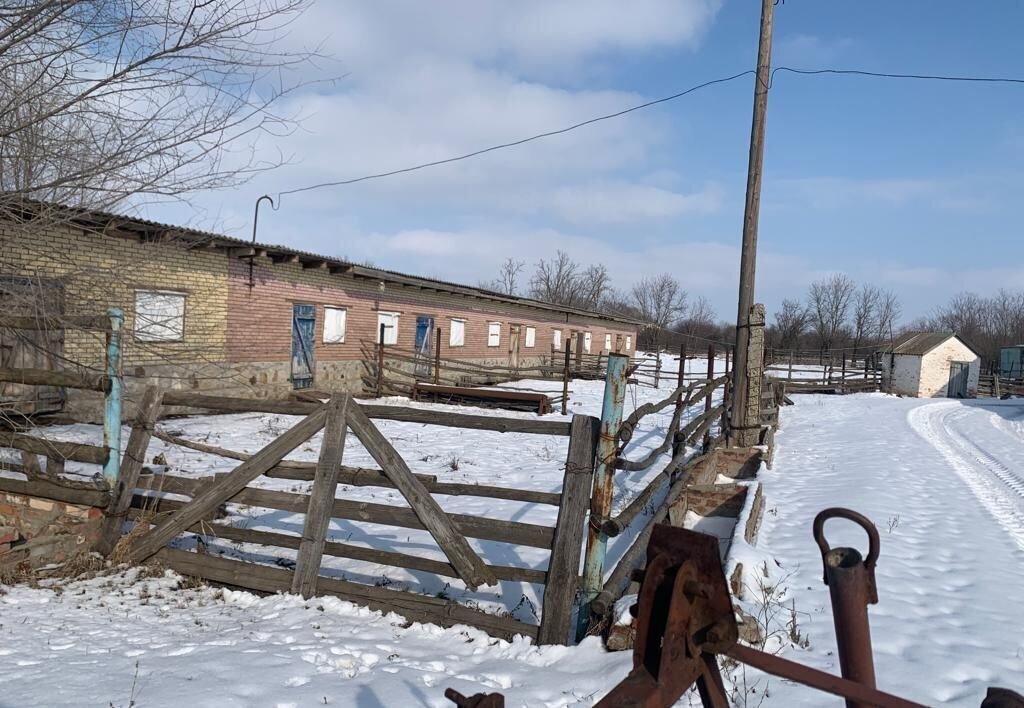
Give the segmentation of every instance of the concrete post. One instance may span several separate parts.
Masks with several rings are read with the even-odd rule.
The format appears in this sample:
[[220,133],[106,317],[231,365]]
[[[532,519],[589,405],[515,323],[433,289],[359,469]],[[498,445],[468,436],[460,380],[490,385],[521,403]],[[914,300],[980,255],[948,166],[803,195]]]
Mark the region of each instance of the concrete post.
[[[743,447],[753,446],[760,443],[760,416],[761,390],[763,373],[764,349],[765,309],[763,304],[758,303],[751,308],[748,318],[748,329],[749,333],[748,344],[745,360],[746,372],[746,395],[743,401],[743,410],[734,410],[734,415],[738,421],[738,435],[734,444]],[[734,405],[740,401],[739,396],[734,396],[733,401]]]

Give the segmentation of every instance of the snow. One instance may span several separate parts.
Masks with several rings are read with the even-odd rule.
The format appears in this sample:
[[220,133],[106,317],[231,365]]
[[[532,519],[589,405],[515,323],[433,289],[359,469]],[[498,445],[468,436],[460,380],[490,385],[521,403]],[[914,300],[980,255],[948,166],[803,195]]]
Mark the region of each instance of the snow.
[[[880,603],[870,609],[879,687],[929,705],[977,706],[990,684],[1024,691],[1024,625],[1018,597],[1023,578],[1024,403],[1017,401],[929,401],[872,394],[846,396],[794,395],[796,405],[783,409],[774,469],[759,473],[766,506],[757,546],[742,540],[743,517],[733,536],[727,571],[742,561],[747,585],[745,611],[764,619],[770,634],[765,648],[830,672],[839,673],[827,590],[821,581],[821,559],[811,536],[811,520],[825,506],[848,506],[874,519],[883,537],[877,573]],[[625,675],[633,662],[629,652],[607,653],[594,638],[576,647],[536,647],[524,639],[506,643],[465,627],[443,629],[369,611],[333,598],[310,600],[184,586],[173,573],[150,578],[128,573],[73,582],[60,587],[0,586],[0,704],[24,706],[157,706],[185,704],[199,706],[447,706],[443,690],[503,692],[508,706],[589,706]],[[460,430],[381,420],[381,429],[416,470],[443,479],[556,491],[560,486],[567,439]],[[252,452],[296,420],[290,417],[247,414],[167,420],[162,427],[201,442]],[[839,701],[747,669],[727,674],[743,705],[816,706]],[[434,545],[422,532],[335,520],[332,538],[427,555]],[[469,594],[452,580],[451,597],[530,620],[541,587],[503,583],[499,588]],[[448,510],[551,524],[555,508],[473,497],[437,497]],[[383,578],[426,593],[444,589],[444,578],[338,559],[326,571],[370,583]],[[235,463],[154,442],[150,457],[162,451],[174,473],[201,476],[230,469]],[[302,516],[235,506],[231,521],[298,534]],[[474,541],[489,562],[546,566],[546,552]],[[600,414],[601,382],[573,381],[572,411]],[[634,458],[658,444],[671,410],[646,422],[627,453]],[[618,475],[615,504],[624,505],[662,467],[661,463],[647,472]],[[864,547],[863,533],[836,520],[825,529],[832,544]],[[347,487],[338,492],[347,498],[399,504],[395,491]],[[667,395],[671,380],[659,391],[638,387],[627,396],[627,409]],[[71,426],[46,431],[55,438],[96,440],[96,428]],[[347,464],[371,465],[368,455],[350,435],[344,456]],[[259,484],[280,489],[305,489],[304,483],[265,479]],[[315,460],[317,439],[297,450],[292,459]],[[612,559],[623,552],[630,539],[626,533],[611,544]],[[561,389],[558,381],[528,381],[520,387]],[[702,526],[724,537],[717,519]],[[530,416],[465,408],[468,413]],[[226,542],[219,550],[246,553]]]
[[[978,706],[990,684],[1024,691],[1024,618],[1020,611],[1020,589],[1024,583],[1024,545],[1021,541],[1022,483],[1024,479],[1024,405],[1019,401],[931,401],[872,394],[845,396],[795,396],[796,406],[784,409],[773,470],[759,473],[767,507],[756,552],[780,563],[768,562],[769,584],[786,589],[777,600],[780,605],[795,608],[799,633],[810,642],[806,650],[783,643],[782,655],[838,674],[838,666],[828,593],[822,582],[821,556],[810,535],[814,515],[828,506],[845,506],[869,516],[881,531],[881,552],[876,571],[880,603],[869,608],[878,687],[928,705]],[[823,703],[818,693],[777,680],[760,679],[771,696],[765,705],[810,706]],[[866,552],[865,534],[848,522],[836,520],[825,527],[832,546],[849,545]],[[757,596],[756,575],[745,577]],[[780,625],[790,621],[788,609],[779,618]]]

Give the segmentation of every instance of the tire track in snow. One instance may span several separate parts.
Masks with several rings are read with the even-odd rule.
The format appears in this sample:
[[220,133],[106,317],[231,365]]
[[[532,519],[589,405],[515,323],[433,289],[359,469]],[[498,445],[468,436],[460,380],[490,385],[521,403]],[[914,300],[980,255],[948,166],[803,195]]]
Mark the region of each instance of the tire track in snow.
[[950,427],[951,419],[960,418],[954,413],[964,410],[959,403],[924,405],[908,412],[908,422],[915,432],[939,452],[968,486],[992,518],[1001,525],[1020,548],[1024,551],[1024,482],[1005,465]]

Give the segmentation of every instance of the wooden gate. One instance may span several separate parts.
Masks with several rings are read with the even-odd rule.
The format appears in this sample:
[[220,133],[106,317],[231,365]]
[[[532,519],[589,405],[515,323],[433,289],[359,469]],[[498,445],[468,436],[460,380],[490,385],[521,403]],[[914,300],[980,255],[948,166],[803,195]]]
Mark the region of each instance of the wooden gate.
[[514,369],[519,368],[520,348],[521,332],[522,326],[514,323],[510,328],[509,366]]
[[[171,443],[242,460],[232,472],[201,480],[166,474],[139,476],[141,465],[125,464],[121,479],[132,506],[148,510],[133,514],[154,527],[133,536],[127,555],[135,563],[154,556],[171,568],[212,581],[259,591],[333,595],[377,609],[398,612],[409,619],[443,625],[470,624],[501,638],[521,634],[545,643],[566,643],[574,610],[586,515],[593,477],[597,419],[575,415],[571,423],[477,416],[386,406],[360,405],[344,393],[323,404],[300,401],[260,401],[167,391],[160,404],[227,410],[243,410],[306,415],[296,425],[251,456],[181,440],[155,430],[143,419],[133,430],[125,458],[142,459],[152,433]],[[444,482],[411,472],[405,461],[371,421],[371,417],[464,428],[570,436],[562,493]],[[544,584],[543,618],[538,626],[509,617],[490,614],[446,599],[328,577],[320,573],[323,555],[367,561],[461,579],[469,589],[504,581]],[[331,518],[428,531],[446,557],[444,562],[390,549],[352,545],[327,539]],[[556,527],[445,512],[431,494],[478,496],[558,506]],[[298,551],[294,570],[166,547],[182,532]],[[302,536],[230,526],[214,522],[225,502],[305,514]],[[487,564],[467,541],[467,537],[551,550],[547,570]],[[408,507],[354,501],[335,497],[337,483],[397,489]],[[347,431],[355,435],[377,463],[380,469],[353,468],[341,464]],[[309,495],[248,487],[261,476],[313,481]],[[288,461],[283,458],[323,428],[324,434],[317,464]],[[135,490],[189,496],[191,502],[134,494]]]
[[947,387],[947,397],[954,398],[966,398],[968,394],[969,368],[970,364],[966,362],[958,362],[954,361],[950,363],[949,381]]
[[[54,280],[8,276],[0,276],[0,311],[12,322],[25,317],[27,327],[0,327],[0,368],[13,369],[57,370],[63,368],[64,329],[61,320],[64,310],[64,293],[62,284]],[[56,386],[46,385],[35,386],[18,383],[3,383],[0,387],[0,413],[28,415],[60,411],[66,399],[64,389]]]
[[416,323],[415,350],[415,374],[417,378],[429,378],[431,374],[432,358],[434,335],[434,318],[427,316],[418,316]]

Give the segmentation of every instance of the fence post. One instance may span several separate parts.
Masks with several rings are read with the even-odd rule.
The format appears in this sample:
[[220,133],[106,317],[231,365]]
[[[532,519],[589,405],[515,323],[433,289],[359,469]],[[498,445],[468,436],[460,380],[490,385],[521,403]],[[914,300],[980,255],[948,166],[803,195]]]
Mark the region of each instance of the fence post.
[[[677,379],[677,386],[682,387],[685,381],[686,344],[684,340],[680,345],[680,361]],[[674,459],[678,456],[684,442],[678,439],[677,434],[673,440],[672,454]],[[680,392],[675,405],[677,411],[681,408],[683,400],[683,394]],[[677,428],[676,434],[679,432]]]
[[[716,350],[714,344],[709,344],[708,350],[707,381],[714,379],[714,367]],[[710,449],[711,444],[710,429],[710,425],[708,429],[705,433],[703,443],[703,453],[707,453]],[[705,413],[709,412],[712,408],[712,400],[713,396],[709,393],[705,400]]]
[[544,591],[543,608],[538,637],[538,644],[564,644],[575,637],[570,638],[573,611],[577,598],[579,565],[587,519],[587,507],[593,483],[595,446],[598,434],[599,421],[592,416],[574,415],[571,423],[569,445],[560,503]]
[[386,325],[381,323],[379,327],[379,334],[377,350],[377,367],[376,390],[376,397],[380,398],[383,394],[384,368],[384,346]]
[[656,362],[654,380],[654,388],[657,389],[660,387],[661,361],[661,356],[660,347],[656,349]]
[[567,411],[567,404],[569,387],[570,371],[570,360],[572,344],[572,337],[567,337],[565,343],[563,374],[562,398],[561,411],[562,415],[566,415]]
[[439,384],[440,372],[440,362],[441,358],[440,356],[442,336],[442,329],[438,326],[436,329],[436,340],[435,353],[433,384],[437,385]]
[[120,451],[123,385],[120,375],[122,332],[124,317],[123,311],[118,308],[110,308],[107,313],[110,321],[110,331],[107,336],[106,359],[106,374],[110,382],[110,388],[105,398],[104,417],[104,445],[107,450],[107,460],[103,467],[103,476],[109,488],[113,490],[117,488],[120,475]]
[[787,382],[791,382],[793,373],[793,365],[794,355],[792,350],[789,355],[788,369],[787,376]]
[[999,377],[999,373],[997,370],[993,375],[993,385],[994,397],[998,399],[1001,398],[1000,384]]
[[590,604],[602,589],[607,538],[601,529],[603,524],[611,516],[618,438],[622,420],[626,385],[626,370],[630,359],[626,355],[611,355],[608,361],[601,418],[597,446],[597,459],[591,499],[591,508],[588,538],[583,574],[583,588],[579,614],[578,637],[584,633],[590,618]]
[[842,354],[841,373],[841,392],[844,393],[846,392],[846,378],[847,360],[847,356],[845,352]]

